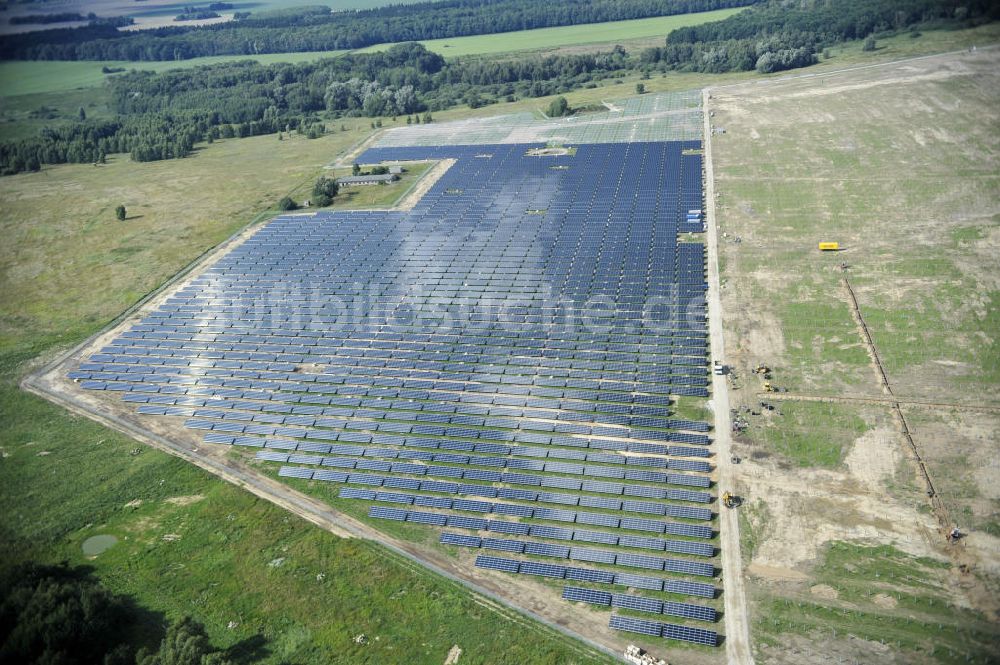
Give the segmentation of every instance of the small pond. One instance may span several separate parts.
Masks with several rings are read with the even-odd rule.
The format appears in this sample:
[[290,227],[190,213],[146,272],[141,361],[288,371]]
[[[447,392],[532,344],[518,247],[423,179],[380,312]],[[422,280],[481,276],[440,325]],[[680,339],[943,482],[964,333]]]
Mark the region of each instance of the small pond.
[[82,544],[83,553],[87,556],[97,556],[110,548],[119,541],[115,536],[107,534],[93,536],[85,540]]

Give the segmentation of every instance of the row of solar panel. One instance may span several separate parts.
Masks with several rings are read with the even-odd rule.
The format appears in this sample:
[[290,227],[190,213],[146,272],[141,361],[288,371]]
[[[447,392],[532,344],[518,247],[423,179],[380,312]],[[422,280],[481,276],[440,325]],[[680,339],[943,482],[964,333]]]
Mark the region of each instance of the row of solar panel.
[[716,590],[712,585],[676,580],[667,580],[639,575],[548,564],[531,561],[524,561],[484,555],[478,555],[475,561],[477,567],[515,573],[525,574],[587,582],[609,584],[667,592],[685,596],[692,596],[714,598]]
[[[644,485],[631,485],[613,482],[578,480],[570,478],[475,469],[462,470],[456,466],[436,466],[425,464],[403,466],[410,475],[422,475],[463,478],[478,481],[527,485],[597,493],[630,496],[664,500],[709,503],[712,497],[706,493]],[[398,458],[453,465],[472,465],[494,467],[520,468],[512,463],[526,460],[509,460],[487,457],[479,458],[447,453],[437,454],[421,451],[363,448],[359,446],[333,445],[325,452],[342,455],[392,459]],[[545,494],[544,501],[614,510],[652,514],[664,514],[660,510],[651,508],[649,503],[600,497]],[[364,466],[348,467],[345,459],[282,452],[260,451],[256,458],[283,462],[385,471],[397,471],[394,465],[387,462],[365,462]],[[295,450],[296,442],[277,440],[260,440],[238,441],[226,433],[217,437],[213,434],[213,442],[262,448],[265,441],[271,450]],[[662,483],[665,474],[640,471],[631,474],[631,481]]]
[[[353,327],[338,326],[335,331],[267,328],[263,331],[252,332],[249,326],[234,323],[203,325],[187,320],[174,321],[169,318],[142,319],[130,329],[139,332],[192,332],[205,341],[256,344],[298,344],[304,347],[325,346],[369,346],[374,348],[383,343],[445,346],[461,349],[465,344],[474,348],[485,345],[500,347],[515,346],[519,348],[590,352],[601,352],[637,354],[654,359],[679,347],[703,345],[707,339],[705,334],[687,334],[683,336],[655,334],[613,335],[581,335],[561,327],[547,329],[536,334],[509,331],[501,329],[469,331],[467,335],[459,336],[449,330],[418,333],[361,325]],[[257,294],[247,294],[256,297],[268,297],[270,289],[264,288]],[[684,307],[704,308],[701,302],[682,303]],[[345,338],[342,333],[352,333]]]
[[[125,333],[104,349],[101,353],[211,359],[254,360],[270,362],[293,362],[304,356],[325,354],[338,355],[343,349],[338,346],[311,346],[295,343],[285,347],[280,341],[268,344],[219,343],[197,339],[202,335],[194,333],[173,336],[186,339],[146,339],[143,331]],[[704,356],[700,351],[695,355],[637,354],[631,359],[632,354],[610,353],[597,354],[597,360],[610,375],[603,379],[604,383],[612,381],[611,375],[622,374],[630,376],[630,380],[649,380],[677,375],[700,376],[705,375]],[[531,354],[527,349],[518,348],[519,356],[505,359],[503,366],[485,362],[477,373],[483,375],[482,381],[499,381],[501,376],[510,381],[511,377],[526,374],[525,369],[543,361],[540,356]],[[529,382],[554,387],[585,388],[597,388],[602,379],[589,379],[564,376]],[[561,354],[570,359],[574,356],[595,355],[588,352],[570,352],[553,349],[545,352],[548,357],[558,359]],[[400,347],[413,346],[426,348],[433,345],[423,343],[387,342]],[[358,356],[350,355],[344,357],[372,358],[367,354]],[[498,350],[498,346],[489,346],[493,354]],[[615,367],[622,365],[619,369],[608,369],[609,364]],[[399,349],[414,353],[412,349]],[[449,353],[456,347],[449,346]]]
[[[370,376],[361,378],[334,363],[325,373],[312,375],[304,379],[300,376],[272,379],[294,383],[274,384],[275,388],[301,390],[302,383],[316,384],[312,391],[320,391],[327,385],[373,385],[387,387],[492,393],[507,390],[509,385],[524,386],[532,385],[553,388],[569,388],[562,391],[564,398],[593,399],[607,392],[631,392],[648,387],[651,393],[661,392],[658,385],[637,384],[637,381],[656,381],[662,385],[704,385],[707,378],[666,370],[645,371],[626,381],[612,378],[541,380],[534,380],[521,374],[494,374],[484,372],[471,383],[445,379],[437,381],[419,376],[409,377],[396,370],[384,381],[372,381]],[[199,352],[154,350],[138,347],[109,346],[96,355],[97,363],[103,358],[112,358],[106,364],[142,365],[154,368],[168,364],[166,360],[188,358],[190,362],[183,364],[172,361],[170,365],[210,369],[217,358]],[[242,355],[257,356],[261,354],[240,354],[228,353],[223,355]],[[253,357],[229,360],[261,360]],[[327,361],[319,356],[317,362]],[[362,383],[367,378],[369,383]]]
[[[413,429],[425,426],[461,425],[460,429],[446,426],[446,434],[469,438],[495,438],[501,436],[484,428],[523,429],[557,434],[540,434],[547,444],[578,445],[575,437],[566,435],[609,436],[628,439],[634,432],[645,432],[647,428],[708,431],[707,423],[645,415],[621,416],[611,413],[612,409],[599,414],[576,411],[572,409],[526,409],[507,407],[510,402],[525,403],[529,400],[513,399],[501,400],[501,405],[477,409],[462,408],[463,415],[449,415],[459,408],[419,408],[423,404],[410,401],[381,402],[382,408],[368,419],[397,423],[395,432],[430,434],[435,432]],[[246,387],[266,391],[276,384],[269,382],[210,376],[200,371],[193,376],[177,374],[176,367],[163,374],[147,374],[144,367],[135,367],[133,372],[73,371],[68,375],[70,379],[133,383],[139,387],[154,384],[159,390],[145,390],[151,393],[182,394],[172,388],[187,387],[188,394],[197,394],[197,389],[234,389]],[[646,410],[669,414],[665,407],[649,406]],[[635,411],[637,407],[624,405],[620,412]],[[100,367],[117,369],[117,365],[109,364]],[[304,418],[299,418],[297,424],[307,424]],[[281,418],[269,422],[281,423]],[[482,418],[472,413],[483,413]],[[283,392],[270,393],[280,396]],[[95,364],[87,363],[88,369]],[[530,400],[536,403],[543,400]]]
[[[366,401],[397,410],[460,414],[447,422],[458,424],[475,424],[469,418],[477,416],[516,417],[530,417],[531,413],[515,407],[546,410],[537,413],[567,412],[566,415],[585,420],[584,414],[593,414],[606,420],[609,414],[622,415],[668,416],[671,412],[667,408],[670,400],[638,394],[632,402],[601,402],[570,399],[558,399],[508,394],[476,395],[473,402],[424,402],[406,398],[395,401],[378,398]],[[132,375],[127,379],[154,383],[168,378],[171,382],[190,383],[202,378],[205,386],[230,377],[251,379],[260,378],[266,379],[281,373],[269,371],[206,367],[179,367],[124,363],[81,362],[79,372],[104,372],[121,376]],[[705,422],[677,420],[670,423],[672,428],[703,432],[710,430]],[[387,369],[378,373],[379,377],[392,375],[393,369]],[[615,421],[609,425],[625,425],[629,422]],[[353,368],[359,372],[368,372],[369,368]],[[379,379],[375,377],[372,382],[377,383]]]
[[[536,430],[510,431],[481,429],[476,438],[498,442],[525,443],[606,450],[627,450],[631,452],[665,455],[708,457],[708,449],[677,446],[667,446],[657,443],[641,443],[643,439],[663,439],[663,433],[653,431],[651,436],[644,430],[614,433],[618,438],[614,440],[582,435],[574,436],[535,435]],[[369,432],[340,432],[268,425],[244,425],[244,432],[304,438],[314,438],[364,443],[375,441],[375,436],[398,436],[417,432],[421,437],[404,437],[404,440],[420,440],[424,437],[445,437],[448,431],[460,432],[463,428],[449,428],[427,425],[409,425],[395,421],[396,412],[387,412],[385,416],[394,420],[365,419],[361,421],[344,421],[343,425],[336,419],[319,419],[332,427],[345,427]],[[127,396],[131,402],[142,403],[206,405],[221,408],[227,408],[212,403],[220,397],[237,397],[261,399],[258,395],[241,391],[219,390],[148,390],[145,384],[82,380],[80,384],[83,389],[138,393]],[[293,412],[291,408],[270,408],[270,404],[261,405],[255,402],[225,402],[230,405],[235,403],[250,411],[285,413]],[[685,440],[692,439],[701,446],[707,443],[697,439],[698,435],[675,434],[671,438]],[[472,450],[476,443],[469,442],[457,449]],[[256,422],[271,422],[277,418],[261,417]],[[324,415],[340,415],[331,406]],[[474,438],[468,435],[455,434],[453,438]],[[632,462],[650,467],[656,463]],[[314,400],[294,400],[312,404]],[[199,395],[215,399],[198,399]],[[176,395],[189,395],[192,397],[173,397]],[[300,418],[298,422],[305,422],[309,418]],[[183,413],[173,411],[162,415]],[[575,457],[565,453],[562,458]],[[287,407],[287,401],[278,402]],[[519,423],[530,427],[532,423]]]
[[698,644],[714,647],[718,645],[718,634],[714,631],[658,622],[613,614],[608,625],[614,629]]
[[[708,472],[711,468],[706,462],[602,453],[588,453],[583,450],[529,446],[509,446],[492,443],[465,444],[459,441],[445,440],[437,441],[425,439],[375,434],[370,437],[370,442],[382,445],[404,446],[530,457],[566,459],[604,463]],[[224,411],[217,409],[201,409],[144,405],[139,407],[139,413],[158,415],[193,416],[231,420],[247,420],[252,417],[250,413]],[[625,469],[624,479],[629,480],[701,487],[709,487],[711,483],[708,477]],[[240,442],[244,445],[327,454],[356,449],[355,447],[271,438],[266,438],[262,445],[257,441]],[[370,456],[399,457],[436,461],[432,453],[376,449],[364,449],[364,454]],[[604,492],[645,496],[644,491],[634,486],[583,480],[583,488],[600,486]],[[532,461],[519,460],[501,461],[497,458],[472,458],[469,462],[487,466],[504,466],[540,470]],[[261,414],[265,420],[281,419],[293,425],[295,417],[283,417],[270,414]],[[568,488],[573,480],[562,478],[559,487]],[[219,442],[234,443],[234,436]],[[558,467],[553,466],[549,471],[556,471]]]
[[[567,487],[556,478],[534,475],[547,483],[529,482],[528,474],[517,474],[478,470],[463,470],[459,467],[408,463],[392,463],[384,461],[346,457],[325,458],[312,455],[300,455],[276,452],[259,452],[256,459],[288,463],[329,466],[343,469],[399,473],[411,475],[462,479],[481,482],[502,482],[513,485],[536,486],[581,490],[581,486]],[[500,497],[606,510],[695,519],[711,519],[711,510],[668,505],[645,501],[622,500],[596,496],[517,490],[508,491],[488,485],[457,485],[455,493],[475,495],[490,498]],[[591,483],[582,491],[616,490],[613,483]],[[226,440],[227,435],[209,435],[208,443],[236,443]],[[677,501],[691,500],[684,495],[680,497],[659,497]],[[408,489],[418,489],[417,480],[406,483]],[[446,456],[436,455],[434,461],[451,462]],[[631,489],[631,496],[645,496],[641,491]],[[417,458],[413,455],[406,455],[407,460]],[[645,486],[628,486],[641,489]],[[653,486],[651,490],[663,490]]]
[[[368,419],[397,421],[404,427],[406,421],[461,426],[472,433],[463,436],[478,438],[480,431],[469,427],[511,427],[504,425],[487,423],[514,422],[511,418],[578,423],[590,423],[590,434],[620,437],[635,428],[679,429],[700,432],[709,431],[708,423],[669,418],[670,412],[666,407],[649,405],[608,405],[600,411],[586,410],[587,405],[570,402],[558,406],[542,398],[527,399],[513,396],[494,400],[494,404],[484,407],[408,401],[379,401],[380,409],[372,411]],[[177,368],[169,368],[160,373],[147,373],[151,368],[144,366],[130,366],[131,371],[119,371],[122,365],[83,363],[80,370],[68,373],[70,379],[189,386],[241,387],[233,382],[244,378],[231,376],[245,373],[212,369],[185,373]],[[539,434],[544,440],[540,443],[557,443],[565,437]],[[271,422],[292,424],[279,417]],[[333,408],[329,411],[352,411]],[[568,429],[565,434],[580,432]],[[257,383],[250,386],[259,388],[262,384]],[[302,418],[295,424],[305,424]],[[259,371],[248,374],[263,375]]]
[[[478,404],[493,404],[496,396],[471,393],[437,393],[432,397],[430,391],[385,389],[355,390],[332,396],[324,394],[302,394],[295,392],[273,392],[257,390],[246,391],[232,388],[217,388],[210,386],[159,385],[154,383],[137,383],[97,381],[83,381],[87,389],[126,392],[132,391],[168,395],[198,395],[259,400],[270,400],[283,403],[299,403],[317,405],[348,405],[360,404],[362,398],[377,399],[401,399],[424,400],[436,399],[445,402],[464,402]],[[710,443],[706,436],[698,434],[688,434],[655,430],[630,430],[628,434],[619,432],[619,436],[658,441],[670,441],[703,445]],[[633,403],[665,406],[670,400],[666,397],[635,395],[623,395],[621,399]],[[532,424],[531,430],[545,432],[557,432],[560,425]],[[690,394],[695,391],[708,392],[703,389],[676,388],[671,393],[678,395]],[[510,440],[511,432],[494,434],[489,437]],[[602,395],[602,399],[619,397],[612,394]],[[106,359],[94,356],[99,362]],[[526,426],[531,423],[518,421]],[[519,392],[543,392],[523,390]],[[545,393],[553,392],[546,388]]]
[[[236,409],[280,413],[314,413],[315,406],[294,406],[286,404],[262,404],[251,401],[196,397],[176,397],[168,395],[146,395],[138,393],[126,393],[123,398],[127,402],[145,405],[139,407],[145,413],[153,415],[194,415],[189,408],[209,406],[215,409]],[[597,439],[579,439],[577,445],[582,455],[584,449],[621,451],[626,450],[631,453],[661,455],[676,457],[709,457],[708,449],[701,447],[697,448]],[[472,451],[485,444],[459,441],[429,439],[425,437],[403,437],[402,445],[468,451]],[[667,469],[709,472],[712,465],[700,460],[667,459]],[[370,441],[383,445],[399,445],[395,434],[373,434]],[[572,448],[558,448],[552,447],[549,456],[580,459],[572,454]],[[84,381],[80,387],[102,390],[101,382]],[[317,452],[323,449],[310,447],[308,443],[300,443],[297,449]],[[513,441],[529,442],[529,434],[515,436]],[[306,432],[306,439],[316,439],[316,432]],[[562,441],[552,441],[553,444],[563,445]],[[283,444],[283,449],[291,449],[289,445]],[[97,384],[96,388],[88,384]]]
[[704,621],[713,622],[717,621],[717,613],[714,608],[698,605],[668,601],[625,594],[616,594],[594,589],[568,586],[563,588],[562,597],[567,600],[611,607],[633,610]]
[[[410,505],[427,505],[438,508],[502,514],[564,522],[574,522],[591,525],[704,538],[712,538],[711,527],[683,523],[665,522],[644,518],[620,517],[607,513],[590,513],[540,507],[535,508],[518,504],[507,504],[484,501],[396,494],[383,498],[377,491],[349,497],[370,500],[383,500]],[[299,467],[281,467],[279,474],[295,474],[291,477],[411,490],[538,502],[550,502],[557,495],[501,488],[492,495],[490,486],[468,485],[432,480],[420,480],[402,477],[330,472]],[[670,506],[678,510],[668,512],[668,516],[693,519],[686,514],[691,509],[681,506]],[[369,463],[362,467],[350,470],[379,470]],[[345,468],[337,464],[331,464],[338,468]],[[589,507],[604,508],[598,505]]]
[[[544,520],[604,527],[708,539],[713,535],[711,528],[701,525],[669,522],[627,517],[621,518],[605,513],[579,513],[571,511],[532,507],[518,504],[511,504],[412,495],[412,505],[448,510],[462,510]],[[280,467],[279,476],[357,484],[377,487],[382,486],[400,489],[395,483],[383,485],[385,478],[379,476],[327,471],[320,471],[299,467]],[[355,498],[371,501],[378,501],[379,491],[350,488],[345,488],[349,492],[342,498]],[[445,492],[449,490],[436,487],[449,484],[438,481],[423,481],[420,485],[420,491]],[[406,502],[404,498],[393,496],[394,503]]]
[[[669,395],[702,394],[707,395],[707,389],[692,385],[692,379],[679,379],[675,378],[654,383],[635,384],[631,390],[646,394],[631,395],[625,392],[603,391],[599,392],[575,389],[571,390],[509,383],[472,385],[457,395],[455,391],[432,391],[408,388],[373,388],[365,389],[363,385],[355,386],[316,386],[303,388],[299,391],[317,394],[352,395],[388,398],[435,399],[443,401],[488,403],[486,399],[476,396],[494,394],[530,396],[541,398],[588,400],[603,400],[611,402],[652,404],[666,406],[669,402]],[[101,354],[91,355],[90,363],[146,365],[152,367],[159,365],[177,367],[269,370],[282,371],[296,368],[295,363],[267,364],[255,361],[215,360],[193,360],[178,358]],[[302,361],[331,364],[332,360],[326,356]],[[697,383],[705,383],[706,379],[698,379]]]
[[[474,395],[499,395],[498,405],[526,405],[533,400],[543,408],[594,411],[599,410],[592,400],[601,399],[618,404],[637,404],[666,408],[670,399],[663,394],[685,389],[689,381],[673,381],[668,377],[636,374],[623,382],[624,377],[610,376],[605,372],[590,372],[592,378],[586,380],[599,382],[599,388],[567,389],[549,385],[555,381],[538,381],[521,374],[486,374],[472,379],[460,390],[445,383],[457,381],[451,371],[440,372],[444,375],[440,380],[424,375],[438,370],[401,367],[399,361],[388,363],[384,370],[378,366],[382,363],[368,364],[355,363],[343,358],[316,358],[314,362],[329,366],[328,373],[293,377],[296,383],[285,383],[285,387],[295,390],[318,393],[327,385],[370,386],[380,389],[389,384],[401,381],[414,385],[440,384],[435,390],[446,401],[461,401],[448,396],[455,392],[467,393],[471,403],[490,403],[487,398]],[[297,365],[268,363],[262,367],[252,367],[250,362],[219,360],[209,357],[186,359],[170,359],[163,355],[119,353],[119,347],[109,347],[115,351],[95,353],[90,362],[81,364],[81,371],[92,369],[95,364],[104,364],[103,368],[120,373],[148,373],[162,376],[161,382],[194,384],[198,381],[187,377],[215,377],[211,380],[201,380],[202,385],[221,384],[219,379],[248,380],[247,373],[256,372],[266,380],[289,381],[280,375],[285,367]],[[682,426],[678,429],[708,430],[706,425]],[[552,400],[569,400],[571,404],[563,406],[554,404]],[[314,388],[298,388],[305,383],[312,383]],[[343,383],[336,380],[338,374],[344,378]],[[423,388],[399,388],[408,391]],[[622,407],[608,407],[612,412]]]
[[[214,351],[252,352],[271,351],[286,353],[336,353],[344,349],[363,351],[374,349],[412,351],[436,351],[481,354],[486,346],[494,351],[506,348],[515,348],[528,360],[533,361],[538,357],[548,358],[624,362],[639,361],[652,367],[671,364],[679,360],[693,368],[693,363],[704,359],[702,352],[706,342],[703,336],[675,338],[668,342],[628,344],[590,343],[532,338],[498,337],[477,341],[467,340],[461,341],[437,340],[421,341],[380,339],[378,334],[351,330],[352,338],[335,341],[329,336],[292,336],[285,330],[266,328],[270,335],[262,335],[250,328],[226,328],[201,326],[191,322],[164,318],[136,324],[121,338],[133,340],[131,344],[151,346],[158,343],[161,347],[186,348]],[[521,356],[507,358],[507,365],[512,361],[521,362]],[[617,350],[608,347],[636,347],[635,350]]]
[[442,533],[440,543],[466,547],[499,550],[513,553],[552,557],[599,564],[638,568],[709,577],[715,577],[715,570],[713,566],[705,563],[635,554],[619,553],[612,551],[589,548],[560,546],[513,539],[482,538],[459,534]]
[[[464,516],[449,516],[446,523],[447,527],[470,529],[478,531],[494,531],[515,535],[529,535],[535,537],[557,540],[596,543],[624,547],[698,556],[711,557],[715,556],[715,548],[709,543],[685,540],[667,540],[645,536],[621,535],[609,532],[565,528],[546,525],[530,525],[526,523],[489,520]],[[552,549],[552,556],[568,556],[557,554],[562,550]],[[379,500],[377,491],[375,500]],[[479,547],[478,543],[470,546]],[[460,534],[450,534],[455,537]]]

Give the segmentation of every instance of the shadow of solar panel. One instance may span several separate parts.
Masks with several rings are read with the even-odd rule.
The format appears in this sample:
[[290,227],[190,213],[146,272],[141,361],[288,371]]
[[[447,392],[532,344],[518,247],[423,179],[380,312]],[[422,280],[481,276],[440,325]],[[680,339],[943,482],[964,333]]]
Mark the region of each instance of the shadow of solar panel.
[[562,595],[563,599],[571,601],[583,602],[603,606],[609,606],[611,602],[611,594],[609,593],[590,589],[575,587],[564,587]]
[[671,639],[716,647],[718,643],[718,636],[716,632],[703,629],[691,628],[673,624],[664,624],[662,628],[662,638]]
[[642,634],[652,636],[660,637],[663,629],[663,623],[618,615],[612,615],[609,622],[609,627],[619,630]]

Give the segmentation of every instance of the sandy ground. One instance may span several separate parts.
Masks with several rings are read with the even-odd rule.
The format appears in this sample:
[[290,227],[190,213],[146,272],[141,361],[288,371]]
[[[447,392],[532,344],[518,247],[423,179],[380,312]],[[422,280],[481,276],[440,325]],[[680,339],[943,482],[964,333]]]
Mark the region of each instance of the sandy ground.
[[[847,450],[842,464],[833,469],[796,468],[740,437],[733,450],[743,458],[734,481],[753,509],[746,512],[757,544],[746,570],[752,595],[782,595],[789,590],[821,600],[837,601],[836,589],[813,582],[813,570],[828,543],[839,541],[870,545],[891,543],[902,552],[951,564],[936,581],[957,606],[975,609],[995,619],[999,608],[995,582],[1000,572],[1000,540],[979,528],[953,547],[946,543],[913,471],[912,455],[896,425],[870,362],[863,364],[840,385],[818,363],[813,374],[805,372],[796,392],[805,397],[845,395],[841,408],[856,409],[868,425]],[[1000,427],[989,394],[934,390],[970,370],[959,362],[935,369],[889,366],[886,371],[894,392],[903,402],[909,429],[951,514],[977,525],[988,523],[999,495],[996,459],[1000,456]],[[850,94],[878,96],[905,86],[958,85],[997,61],[995,52],[943,56],[806,79],[764,81],[713,90],[709,108],[731,137],[738,135],[743,146],[767,162],[768,145],[796,122],[810,127],[837,122],[845,128],[838,150],[850,153],[872,138],[810,100],[836,100]],[[757,405],[761,381],[748,370],[758,363],[779,364],[790,343],[772,296],[795,292],[794,282],[814,283],[819,280],[781,268],[796,248],[760,228],[777,212],[734,205],[720,209],[721,255],[726,264],[722,292],[728,348],[734,349],[741,384],[732,396],[733,402]],[[781,648],[759,647],[758,655],[770,662],[794,663],[849,662],[910,662],[886,647],[845,636],[803,638],[789,634]],[[865,279],[859,288],[851,272],[862,310],[897,301],[901,307],[942,282],[934,279]],[[982,274],[996,238],[989,232],[963,246],[971,274]],[[928,219],[913,220],[910,242],[919,249],[951,243]],[[872,261],[866,253],[865,229],[848,227],[844,234],[853,250],[837,258],[849,263]],[[911,133],[915,146],[960,140],[942,127],[926,127],[914,122]],[[803,167],[795,174],[774,173],[774,181],[814,179],[808,163],[812,152],[825,154],[832,147],[802,145],[798,151]],[[722,187],[735,189],[754,179],[751,171],[723,157]],[[847,323],[820,343],[865,348],[846,307]],[[863,128],[892,120],[876,102],[860,112]],[[897,599],[885,595],[872,599],[875,605],[890,613]],[[934,106],[948,102],[944,99],[914,95],[914,103]],[[891,193],[885,208],[895,214],[907,207]],[[837,207],[838,181],[828,178],[831,210]],[[983,307],[980,296],[972,292],[962,306]],[[979,409],[952,408],[971,397]],[[892,181],[898,173],[872,174],[876,181]],[[995,201],[981,208],[987,219],[998,208]],[[740,274],[742,253],[756,257]],[[828,296],[843,303],[847,297],[838,292]],[[976,224],[978,217],[948,222]],[[779,114],[783,108],[792,108],[792,118]],[[899,291],[880,289],[884,281]],[[797,200],[781,202],[794,210]],[[996,155],[984,155],[990,164]]]
[[[753,664],[750,641],[749,618],[746,603],[737,511],[721,508],[719,517],[724,590],[726,631],[726,653],[728,662],[736,665]],[[714,201],[714,174],[713,170],[708,92],[703,103],[706,130],[705,134],[706,232],[709,289],[707,299],[711,341],[712,363],[727,364],[723,328],[722,301],[720,292],[717,225]],[[720,493],[734,488],[735,470],[731,460],[731,428],[729,395],[726,376],[713,374],[712,398],[711,405],[715,415],[714,429],[715,457]]]

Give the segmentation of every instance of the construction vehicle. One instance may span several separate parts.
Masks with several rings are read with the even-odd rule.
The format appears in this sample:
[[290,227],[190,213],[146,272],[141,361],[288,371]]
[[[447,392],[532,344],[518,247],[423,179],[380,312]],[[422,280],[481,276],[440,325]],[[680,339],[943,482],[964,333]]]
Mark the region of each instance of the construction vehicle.
[[774,392],[778,392],[777,391],[772,385],[769,381],[765,381],[763,385],[763,388],[764,392],[768,392],[769,393]]
[[735,508],[739,507],[742,503],[742,498],[733,494],[729,491],[725,491],[722,496],[722,501],[726,508]]
[[628,645],[625,650],[624,657],[626,661],[635,665],[667,665],[666,661],[655,657],[649,654],[642,649],[635,645]]
[[713,370],[714,375],[723,375],[727,374],[727,367],[719,361],[714,361]]
[[838,242],[818,242],[818,249],[821,251],[839,251],[840,247]]
[[752,370],[754,374],[765,375],[765,377],[771,373],[771,369],[767,366],[763,364],[759,364]]

